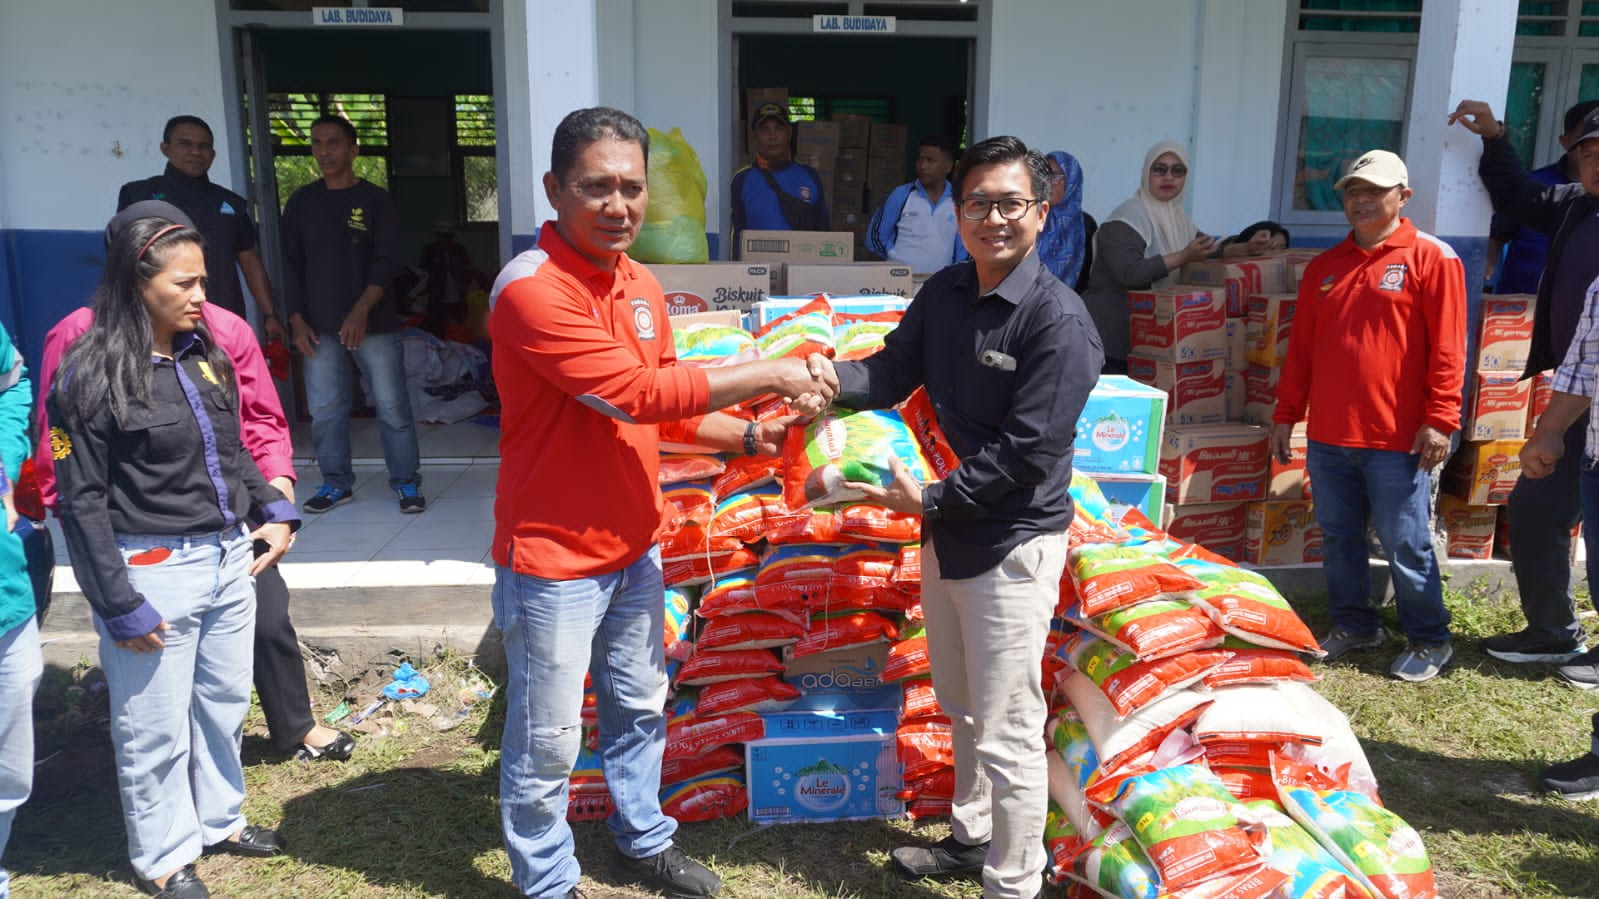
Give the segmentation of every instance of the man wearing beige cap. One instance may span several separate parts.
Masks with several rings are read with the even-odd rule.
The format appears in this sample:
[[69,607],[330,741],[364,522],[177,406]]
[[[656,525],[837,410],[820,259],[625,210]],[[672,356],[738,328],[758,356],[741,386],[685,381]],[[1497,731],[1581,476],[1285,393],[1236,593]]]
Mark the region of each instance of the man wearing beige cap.
[[1399,214],[1412,195],[1404,162],[1390,151],[1374,150],[1362,155],[1336,184],[1351,231],[1345,240],[1312,260],[1300,282],[1294,326],[1279,385],[1271,441],[1274,456],[1287,463],[1292,428],[1309,410],[1307,468],[1316,489],[1315,514],[1323,532],[1324,565],[1332,629],[1320,642],[1329,660],[1382,645],[1386,637],[1371,595],[1367,523],[1369,518],[1387,555],[1401,629],[1408,643],[1389,668],[1393,676],[1416,683],[1438,676],[1453,654],[1439,568],[1430,533],[1430,471],[1443,461],[1460,420],[1465,350],[1466,284],[1462,262],[1446,243],[1417,229]]
[[754,162],[735,174],[731,186],[734,247],[738,247],[739,235],[745,230],[828,230],[830,220],[821,177],[813,167],[793,161],[793,129],[784,106],[777,103],[765,103],[757,107],[751,118],[750,147]]

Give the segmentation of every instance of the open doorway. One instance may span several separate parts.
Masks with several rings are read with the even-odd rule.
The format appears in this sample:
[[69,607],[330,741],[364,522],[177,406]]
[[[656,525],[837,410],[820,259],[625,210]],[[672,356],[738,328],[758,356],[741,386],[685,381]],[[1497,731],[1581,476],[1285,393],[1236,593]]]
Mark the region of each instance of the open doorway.
[[[488,382],[482,343],[488,289],[499,266],[501,216],[490,32],[484,30],[360,32],[295,29],[240,29],[240,60],[246,67],[242,118],[251,152],[251,188],[262,225],[263,252],[278,284],[283,273],[278,216],[292,193],[322,177],[311,154],[309,126],[321,114],[333,113],[351,120],[360,138],[356,175],[389,191],[398,209],[406,270],[391,288],[400,316],[411,328],[403,342],[423,459],[493,456],[498,430],[479,420],[493,411],[491,394],[472,386]],[[303,388],[297,373],[284,397],[301,453],[311,447]],[[376,421],[362,415],[360,400],[351,431],[355,458],[381,458]]]

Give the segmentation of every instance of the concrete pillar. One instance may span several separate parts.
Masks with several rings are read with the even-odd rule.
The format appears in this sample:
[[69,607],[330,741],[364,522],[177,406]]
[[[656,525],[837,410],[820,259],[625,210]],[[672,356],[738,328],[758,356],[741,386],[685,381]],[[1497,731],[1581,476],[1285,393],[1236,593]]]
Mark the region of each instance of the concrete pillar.
[[[548,169],[551,143],[556,126],[571,110],[600,103],[600,88],[597,33],[597,0],[528,0],[524,3],[506,3],[507,103],[513,141],[511,161],[513,250],[520,251],[530,246],[539,226],[554,215],[540,181]],[[519,131],[526,136],[526,142],[514,139]]]
[[1446,125],[1447,116],[1462,99],[1487,100],[1498,113],[1504,110],[1514,43],[1517,5],[1513,0],[1428,0],[1424,7],[1404,156],[1415,194],[1406,211],[1417,227],[1445,239],[1460,255],[1466,270],[1468,293],[1468,348],[1474,355],[1487,241],[1492,206],[1477,174],[1482,140],[1461,127]]

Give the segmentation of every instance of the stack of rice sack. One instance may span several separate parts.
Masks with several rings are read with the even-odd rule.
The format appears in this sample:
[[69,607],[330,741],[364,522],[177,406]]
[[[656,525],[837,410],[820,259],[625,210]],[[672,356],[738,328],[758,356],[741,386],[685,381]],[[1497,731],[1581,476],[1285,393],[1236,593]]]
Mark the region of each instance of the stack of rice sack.
[[[882,482],[888,461],[878,453],[886,440],[900,460],[927,474],[914,437],[898,413],[851,414],[837,409],[792,435],[788,455],[796,459],[822,443],[849,449],[841,457],[811,450],[815,464],[790,466],[782,459],[720,456],[693,445],[691,436],[663,426],[660,482],[666,501],[661,545],[666,589],[666,647],[671,688],[662,783],[662,809],[682,822],[737,815],[746,807],[743,744],[766,735],[762,713],[780,710],[801,696],[801,689],[783,678],[788,661],[826,651],[897,639],[915,599],[916,572],[902,569],[902,545],[920,540],[919,520],[864,502],[842,485],[847,479]],[[839,358],[857,358],[875,352],[900,315],[837,316],[821,297],[751,335],[739,328],[704,323],[674,329],[680,364],[710,366],[819,352]],[[570,819],[602,819],[611,809],[597,757],[593,694],[585,694],[586,747],[573,774]],[[783,403],[769,399],[730,411],[756,419],[787,414]]]
[[1305,683],[1315,678],[1298,654],[1320,652],[1309,631],[1270,583],[1198,547],[1169,539],[1133,510],[1116,519],[1089,479],[1076,478],[1071,489],[1079,507],[1054,639],[1066,664],[1059,668],[1049,731],[1051,808],[1046,834],[1054,879],[1073,882],[1073,896],[1364,899],[1436,896],[1430,864],[1417,832],[1381,806],[1369,765],[1344,716]]

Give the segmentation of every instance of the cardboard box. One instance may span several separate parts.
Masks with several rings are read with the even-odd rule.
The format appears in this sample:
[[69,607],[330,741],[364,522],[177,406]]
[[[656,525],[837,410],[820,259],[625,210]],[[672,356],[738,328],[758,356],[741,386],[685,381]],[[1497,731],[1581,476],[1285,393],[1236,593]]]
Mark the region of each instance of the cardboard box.
[[1238,424],[1170,427],[1162,443],[1160,472],[1167,480],[1167,501],[1179,505],[1198,503],[1232,503],[1265,498],[1269,448],[1269,432],[1264,428]]
[[807,152],[807,147],[812,148],[808,151],[830,156],[836,156],[840,148],[840,128],[837,122],[811,121],[800,121],[795,124],[796,155]]
[[733,309],[706,312],[675,314],[669,315],[670,323],[674,329],[703,324],[713,325],[723,327],[744,328],[744,313]]
[[1091,391],[1078,420],[1073,448],[1073,467],[1080,471],[1096,473],[1136,473],[1153,474],[1157,471],[1162,442],[1162,432],[1169,400],[1164,391],[1142,384],[1122,375],[1104,375]]
[[650,270],[662,285],[669,314],[673,316],[717,310],[749,311],[754,304],[766,298],[770,289],[770,265],[743,262],[698,264],[650,265]]
[[868,116],[855,114],[839,114],[832,117],[832,121],[839,125],[840,147],[865,150],[869,147],[872,122]]
[[1224,422],[1226,417],[1225,376],[1224,361],[1218,358],[1176,363],[1131,354],[1127,360],[1130,378],[1164,391],[1169,395],[1168,418],[1172,425],[1187,425]]
[[1551,401],[1553,392],[1552,385],[1553,370],[1537,373],[1531,380],[1532,385],[1529,397],[1527,425],[1525,429],[1524,436],[1530,437],[1534,431],[1539,420]]
[[1445,533],[1446,554],[1448,558],[1486,560],[1493,556],[1499,507],[1486,505],[1472,505],[1452,495],[1442,493],[1438,499],[1437,513],[1438,521]]
[[758,262],[777,263],[848,263],[853,261],[853,248],[854,236],[851,232],[771,230],[748,230],[740,233],[740,261],[750,263]]
[[1522,372],[1526,367],[1531,346],[1535,297],[1522,295],[1484,296],[1481,304],[1482,316],[1478,345],[1477,368],[1483,370]]
[[1245,548],[1242,561],[1254,565],[1288,565],[1323,562],[1323,532],[1316,520],[1311,503],[1307,501],[1270,501],[1253,503],[1247,505]]
[[1266,426],[1273,424],[1273,416],[1276,402],[1275,391],[1281,372],[1280,368],[1252,364],[1245,370],[1245,404],[1243,418],[1248,423]]
[[869,206],[874,209],[886,201],[889,195],[899,186],[909,180],[905,178],[884,177],[868,180],[866,187]]
[[1463,436],[1465,440],[1486,441],[1527,437],[1528,407],[1533,382],[1520,379],[1520,372],[1477,371],[1474,376],[1474,386],[1467,405]]
[[1115,507],[1131,507],[1139,510],[1157,527],[1161,526],[1165,500],[1165,478],[1158,474],[1133,473],[1096,473],[1091,476],[1106,499]]
[[1183,504],[1168,506],[1167,510],[1165,530],[1172,537],[1201,546],[1234,561],[1242,560],[1247,532],[1247,503],[1241,502]]
[[1295,262],[1288,265],[1287,290],[1293,292],[1297,292],[1304,278],[1305,272],[1309,262]]
[[908,129],[904,124],[873,122],[870,127],[870,151],[872,156],[896,159],[902,170],[908,147]]
[[1248,368],[1248,330],[1246,320],[1238,318],[1227,318],[1225,325],[1227,345],[1227,371],[1241,373]]
[[1443,490],[1471,505],[1502,505],[1508,501],[1509,495],[1520,475],[1519,452],[1525,441],[1518,439],[1463,443],[1449,461],[1443,474],[1442,483]]
[[906,172],[906,164],[902,154],[888,157],[875,155],[875,151],[868,159],[867,172],[867,180],[880,182],[891,180],[901,184],[908,179]]
[[1173,362],[1183,362],[1201,359],[1227,359],[1228,347],[1225,326],[1225,295],[1219,290],[1181,287],[1148,291],[1130,291],[1128,295],[1131,354]]
[[1225,420],[1229,422],[1243,422],[1247,402],[1247,395],[1245,373],[1238,371],[1228,370],[1225,374],[1225,390],[1226,414]]
[[864,149],[841,149],[835,160],[834,184],[841,192],[845,187],[864,189],[867,179],[869,161]]
[[887,295],[909,297],[913,296],[912,272],[909,266],[896,263],[861,262],[844,265],[788,264],[785,268],[784,294],[792,296],[808,295],[819,293],[842,296]]
[[884,685],[882,673],[886,663],[888,644],[880,642],[869,644],[852,646],[794,658],[786,656],[783,679],[808,695],[817,693],[882,694]]
[[1246,356],[1249,363],[1269,367],[1280,367],[1286,359],[1293,317],[1298,295],[1290,293],[1252,295],[1247,299],[1246,332]]
[[1304,422],[1294,426],[1290,439],[1290,461],[1286,464],[1278,461],[1268,453],[1268,462],[1266,496],[1268,500],[1283,501],[1306,500],[1312,497],[1306,462],[1308,445]]
[[1209,260],[1185,265],[1180,271],[1179,283],[1225,289],[1227,316],[1242,317],[1245,313],[1247,298],[1253,294],[1285,293],[1291,290],[1287,278],[1287,262],[1281,257],[1243,257],[1226,260]]
[[905,803],[897,797],[903,786],[894,732],[884,734],[868,733],[828,737],[764,738],[746,744],[746,781],[749,797],[748,816],[753,823],[818,822],[883,818],[902,815]]

